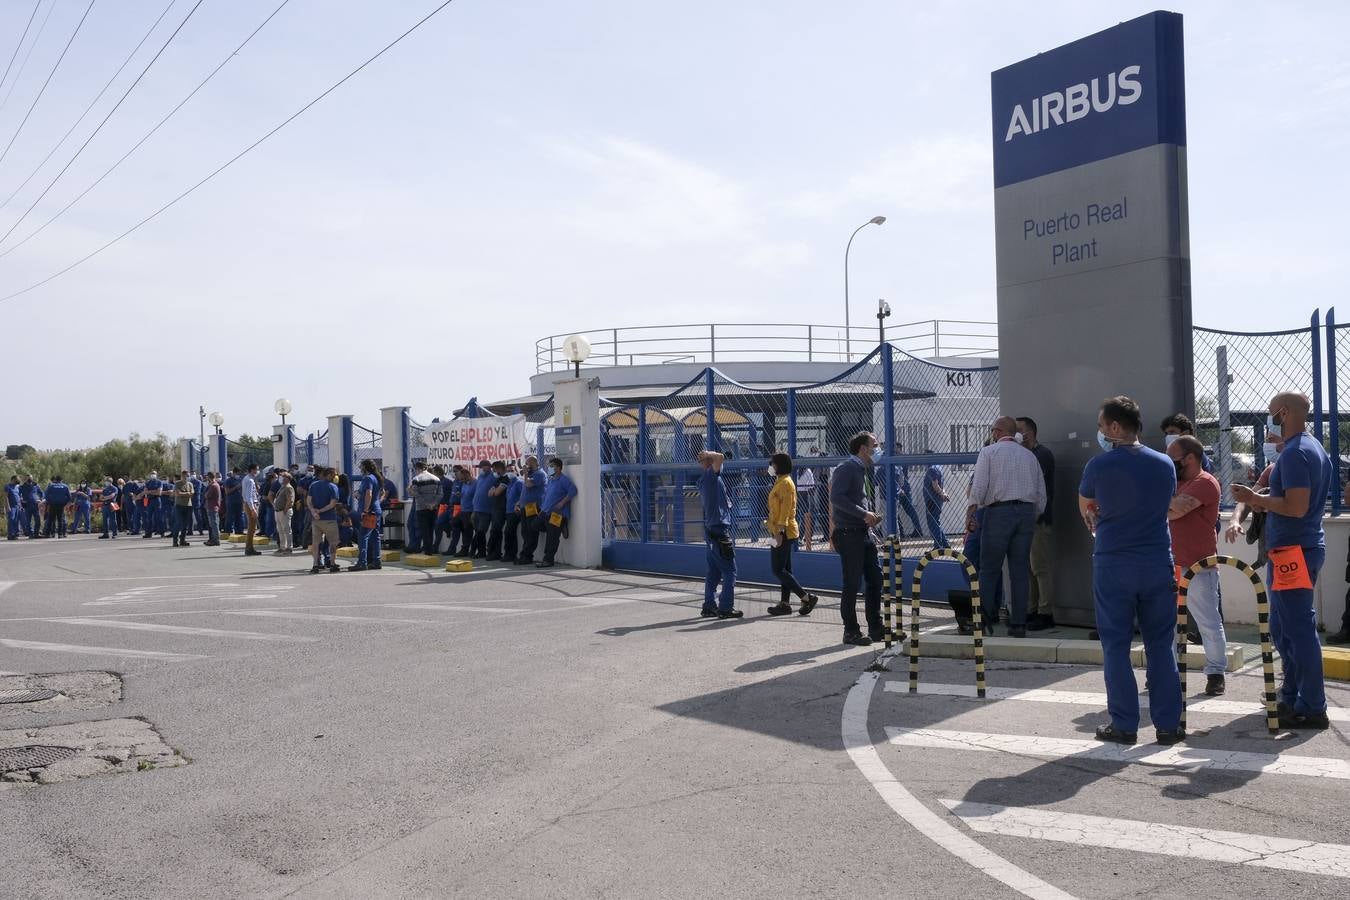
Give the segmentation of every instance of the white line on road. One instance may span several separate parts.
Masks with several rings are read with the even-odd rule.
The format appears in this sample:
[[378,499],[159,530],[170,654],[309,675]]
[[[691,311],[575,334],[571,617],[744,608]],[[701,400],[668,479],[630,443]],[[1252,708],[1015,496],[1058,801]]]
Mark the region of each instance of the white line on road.
[[316,638],[287,636],[252,632],[223,630],[203,627],[169,625],[102,618],[54,618],[41,621],[59,624],[114,628],[152,632],[211,637],[236,638],[250,640],[293,642],[305,642],[317,640]]
[[275,599],[277,594],[239,594],[213,593],[178,596],[146,596],[107,598],[84,602],[83,606],[91,607],[114,606],[132,603],[151,604],[174,602],[191,602],[203,600],[228,601]]
[[0,581],[0,594],[4,593],[8,589],[12,587],[16,582],[10,581]]
[[0,644],[16,649],[69,653],[87,655],[103,655],[180,661],[207,658],[197,654],[176,653],[55,643],[4,639],[0,639]]
[[270,610],[237,610],[225,614],[278,619],[290,619],[345,622],[367,622],[409,624],[449,624],[446,619],[412,619],[372,616],[337,615]]
[[1130,746],[1087,740],[1021,735],[929,729],[910,729],[886,727],[889,739],[895,746],[952,750],[967,750],[1002,753],[1052,759],[1074,758],[1183,769],[1208,769],[1331,778],[1350,781],[1350,760],[1281,754],[1269,754],[1201,748],[1179,745],[1169,747],[1153,744]]
[[870,698],[878,676],[874,673],[865,673],[854,685],[847,696],[842,716],[841,728],[844,745],[853,762],[891,808],[919,832],[961,860],[1024,895],[1039,900],[1071,900],[1072,896],[992,852],[933,812],[897,781],[885,765],[871,740],[867,723]]
[[473,606],[450,604],[426,603],[404,603],[400,604],[369,604],[395,609],[432,610],[484,613],[493,613],[503,615],[517,615],[526,614],[526,610],[498,607]]
[[1139,821],[1009,807],[946,799],[939,801],[968,826],[979,833],[1039,839],[1072,844],[1254,866],[1345,878],[1350,877],[1350,846]]
[[[1040,689],[1024,689],[1000,687],[988,687],[987,699],[1024,701],[1096,707],[1105,710],[1107,703],[1106,693]],[[1235,716],[1264,715],[1265,708],[1263,703],[1208,699],[1187,702],[1187,711]],[[920,683],[918,694],[972,698],[977,697],[974,685],[952,684],[928,684]],[[1331,721],[1350,723],[1350,709],[1328,707],[1327,714]],[[886,692],[908,694],[908,682],[891,680],[885,686]],[[1139,700],[1141,708],[1148,708],[1148,698],[1142,695]]]

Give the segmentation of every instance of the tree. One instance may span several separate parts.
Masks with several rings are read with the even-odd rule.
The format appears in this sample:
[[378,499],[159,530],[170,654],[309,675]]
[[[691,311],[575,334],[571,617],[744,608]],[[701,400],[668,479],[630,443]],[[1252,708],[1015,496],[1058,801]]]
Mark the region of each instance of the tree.
[[151,471],[163,473],[178,470],[178,461],[174,446],[164,434],[157,434],[154,438],[144,439],[134,433],[126,440],[115,439],[91,450],[29,450],[17,460],[0,460],[0,476],[7,482],[12,475],[32,475],[35,481],[45,484],[59,473],[69,483],[101,483],[104,476],[142,478]]

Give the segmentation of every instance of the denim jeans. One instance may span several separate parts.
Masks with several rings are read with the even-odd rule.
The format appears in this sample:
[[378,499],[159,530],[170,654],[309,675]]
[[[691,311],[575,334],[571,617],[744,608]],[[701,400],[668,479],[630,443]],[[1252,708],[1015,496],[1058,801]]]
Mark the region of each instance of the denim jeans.
[[867,529],[862,527],[836,528],[833,534],[833,544],[840,558],[842,573],[841,600],[840,610],[846,635],[860,632],[856,609],[858,589],[865,583],[864,613],[869,635],[875,638],[885,634],[880,612],[881,603],[882,577],[876,548]]
[[[981,528],[981,554],[978,565],[981,585],[999,583],[1005,558],[1008,564],[1010,579],[1010,627],[1025,627],[1029,592],[1030,568],[1030,551],[1035,524],[1036,510],[1032,503],[1012,503],[984,507]],[[997,608],[985,603],[983,610],[991,623],[997,621]]]
[[714,599],[720,582],[721,590],[716,609],[720,612],[730,612],[734,607],[734,590],[737,573],[734,549],[726,532],[705,528],[705,540],[707,571],[705,577],[704,610],[714,609]]
[[1201,636],[1206,660],[1204,671],[1206,675],[1223,675],[1226,670],[1226,635],[1220,610],[1218,588],[1221,573],[1216,569],[1207,569],[1197,574],[1190,582],[1187,594],[1187,607]]
[[192,508],[188,506],[177,506],[174,511],[175,515],[172,532],[175,541],[186,542],[187,536],[191,533],[192,521]]
[[1113,726],[1120,731],[1137,731],[1140,717],[1138,691],[1130,655],[1135,622],[1137,617],[1145,649],[1151,719],[1158,730],[1175,730],[1180,720],[1180,682],[1174,653],[1177,621],[1174,574],[1169,559],[1164,558],[1152,564],[1130,563],[1123,564],[1093,563],[1093,586],[1097,629],[1103,650],[1103,672],[1107,694],[1107,705]]
[[219,510],[208,510],[207,515],[207,520],[208,540],[213,543],[219,543],[220,539],[219,514]]
[[[982,622],[986,634],[990,633],[991,626],[997,623],[998,610],[1003,606],[1003,580],[1000,572],[999,578],[990,585],[980,580]],[[978,571],[980,562],[982,531],[983,511],[977,509],[975,513],[976,528],[966,537],[963,552],[967,559]],[[994,618],[990,618],[992,609]]]
[[[1270,610],[1269,623],[1272,640],[1281,657],[1283,677],[1280,687],[1280,699],[1300,714],[1313,714],[1325,712],[1326,706],[1322,652],[1316,629],[1316,612],[1314,604],[1314,590],[1270,591]],[[1303,548],[1308,573],[1314,585],[1325,559],[1325,548]],[[1268,563],[1266,576],[1268,585],[1273,581],[1272,568]]]
[[382,565],[381,552],[381,539],[379,527],[372,528],[360,527],[358,533],[358,565],[365,565],[369,567],[378,567]]
[[[903,492],[898,495],[898,500],[900,511],[908,516],[913,525],[913,533],[918,534],[922,534],[922,529],[917,512],[909,495],[907,492]],[[903,533],[903,520],[897,513],[897,531]]]
[[928,528],[936,548],[945,548],[950,546],[941,523],[942,503],[925,502]]
[[770,557],[772,572],[779,581],[781,586],[781,603],[787,604],[791,595],[805,598],[805,591],[795,577],[792,571],[792,557],[797,545],[797,539],[785,539],[781,545],[770,549]]

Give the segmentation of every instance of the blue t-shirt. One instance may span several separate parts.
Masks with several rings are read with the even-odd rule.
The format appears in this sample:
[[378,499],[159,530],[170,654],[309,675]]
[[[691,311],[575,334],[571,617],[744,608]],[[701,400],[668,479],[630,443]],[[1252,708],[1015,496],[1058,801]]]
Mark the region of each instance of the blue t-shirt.
[[241,479],[232,474],[222,481],[223,491],[228,489],[229,493],[224,494],[225,500],[228,505],[242,505],[242,494],[238,489],[241,483]]
[[11,508],[15,508],[21,503],[19,485],[10,483],[5,485],[5,491],[8,502]]
[[1094,457],[1086,465],[1079,487],[1079,495],[1096,501],[1098,508],[1097,530],[1094,545],[1094,560],[1109,563],[1160,563],[1172,566],[1171,537],[1167,516],[1168,508],[1176,489],[1176,467],[1168,456],[1142,445],[1119,446]]
[[[365,474],[356,483],[355,489],[357,498],[355,507],[353,511],[354,515],[363,515],[369,513],[379,515],[382,511],[380,500],[380,493],[382,489],[381,479],[377,476],[372,474]],[[370,503],[369,510],[366,503]]]
[[473,510],[476,488],[476,483],[471,480],[466,482],[461,482],[460,500],[461,508],[461,512],[472,512]]
[[520,478],[513,478],[508,487],[506,495],[506,504],[508,511],[515,511],[521,503],[524,487],[524,481]]
[[103,502],[116,502],[118,491],[117,487],[114,485],[106,485],[102,490],[100,498]]
[[91,508],[91,501],[89,493],[85,490],[77,490],[74,496],[77,508],[82,510]]
[[699,486],[702,505],[704,527],[710,529],[728,530],[731,525],[731,505],[725,484],[720,474],[711,468],[704,469],[699,478]]
[[1311,491],[1308,508],[1303,516],[1297,518],[1273,513],[1267,516],[1266,534],[1267,546],[1273,548],[1292,546],[1311,548],[1325,548],[1325,539],[1322,523],[1324,504],[1332,483],[1333,473],[1329,457],[1319,442],[1308,433],[1301,433],[1287,440],[1269,479],[1270,496],[1283,497],[1289,488],[1307,488]]
[[19,486],[23,502],[36,502],[38,498],[39,488],[36,482],[25,482]]
[[926,504],[930,506],[941,506],[944,502],[938,494],[934,493],[932,486],[935,481],[938,486],[945,486],[943,473],[941,467],[937,465],[929,465],[926,470],[924,478],[923,495]]
[[531,504],[538,505],[542,504],[546,483],[546,478],[543,470],[537,469],[523,477],[521,481],[524,486],[522,495],[520,499],[522,505]]
[[564,518],[568,518],[570,514],[570,504],[558,510],[558,505],[566,498],[574,498],[578,493],[575,484],[566,474],[561,473],[548,479],[544,495],[541,514],[550,514],[558,511]]
[[[336,485],[323,479],[315,479],[311,484],[308,491],[309,496],[313,505],[316,509],[321,508],[336,500],[338,496],[338,490]],[[318,518],[322,521],[333,521],[337,519],[336,507],[320,513]]]
[[54,482],[49,485],[46,492],[46,500],[51,505],[60,506],[64,506],[71,501],[71,492],[68,486],[64,482],[58,483]]
[[475,486],[473,512],[478,513],[492,513],[494,498],[489,494],[489,490],[497,485],[498,477],[491,470],[477,476]]

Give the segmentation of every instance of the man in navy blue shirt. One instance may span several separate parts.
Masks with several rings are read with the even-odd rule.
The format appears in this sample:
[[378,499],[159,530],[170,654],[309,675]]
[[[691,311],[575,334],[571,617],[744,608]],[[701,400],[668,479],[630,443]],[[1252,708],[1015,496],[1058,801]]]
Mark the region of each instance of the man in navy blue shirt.
[[[507,474],[505,462],[499,460],[492,464],[493,485],[488,492],[491,498],[490,529],[487,544],[487,561],[500,561],[503,557],[504,533],[508,509],[507,504],[507,495],[513,478]],[[515,542],[513,537],[512,542],[513,552]]]
[[383,480],[377,473],[377,467],[373,460],[367,459],[361,461],[361,475],[353,488],[352,516],[358,532],[358,561],[349,571],[377,570],[382,568],[381,541],[379,522],[381,514],[381,496],[384,492]]
[[63,540],[66,536],[65,506],[71,502],[72,495],[70,489],[63,481],[62,476],[57,474],[49,485],[45,493],[47,508],[45,527],[45,536],[51,539],[54,535]]
[[15,474],[5,486],[7,533],[7,540],[17,540],[20,532],[20,512],[22,504],[20,497],[20,485],[19,478]]
[[514,564],[518,561],[520,523],[523,519],[522,500],[524,488],[524,479],[515,475],[513,463],[511,471],[507,473],[510,478],[506,493],[506,512],[503,535],[502,552],[503,559]]
[[26,520],[24,527],[27,537],[31,539],[40,537],[39,525],[40,521],[39,510],[41,499],[40,487],[35,483],[31,475],[28,475],[20,487],[21,511]]
[[570,504],[577,494],[577,489],[574,483],[563,471],[563,463],[556,457],[549,460],[551,474],[545,490],[540,515],[546,533],[543,560],[535,565],[539,568],[553,567],[555,559],[565,525],[570,515]]
[[[707,567],[702,616],[722,619],[742,617],[744,612],[734,607],[734,590],[737,573],[735,553],[731,532],[732,528],[731,503],[721,473],[725,457],[717,451],[704,450],[696,457],[703,470],[698,481],[702,505]],[[715,605],[714,600],[719,582],[722,589]]]
[[236,466],[222,481],[222,489],[224,494],[226,522],[224,531],[231,534],[242,534],[244,530],[244,519],[241,489],[241,470]]
[[477,468],[478,474],[475,482],[473,502],[473,526],[474,530],[471,557],[485,560],[488,556],[488,533],[492,523],[493,495],[492,490],[497,484],[497,478],[493,473],[491,463],[487,460],[480,460]]
[[927,467],[924,478],[923,495],[927,520],[935,548],[945,548],[950,546],[941,521],[943,508],[949,497],[945,491],[943,471],[940,466],[933,464]]
[[452,522],[450,553],[456,557],[465,558],[471,557],[474,538],[473,510],[477,486],[472,474],[467,468],[458,467],[456,473],[460,486],[460,498],[458,502],[458,511]]
[[113,508],[118,504],[119,491],[112,477],[108,476],[98,498],[100,500],[103,519],[103,532],[99,539],[115,539],[118,533],[117,520],[119,512]]
[[[882,580],[877,549],[872,530],[881,521],[873,507],[872,493],[869,489],[873,476],[872,457],[878,446],[877,438],[869,432],[860,432],[849,440],[850,456],[836,468],[830,477],[831,538],[834,548],[839,555],[842,569],[841,612],[844,628],[843,643],[865,647],[886,637],[880,613]],[[857,617],[857,593],[865,583],[864,612],[869,634],[863,636]]]
[[1317,633],[1314,587],[1325,558],[1325,536],[1322,524],[1323,507],[1335,477],[1333,466],[1321,444],[1304,430],[1311,404],[1305,394],[1290,392],[1278,394],[1268,405],[1267,429],[1278,434],[1285,444],[1271,473],[1269,496],[1257,494],[1245,486],[1233,485],[1234,500],[1267,512],[1266,541],[1270,558],[1265,576],[1272,589],[1269,620],[1271,636],[1281,655],[1283,678],[1280,688],[1279,723],[1284,728],[1324,730],[1329,727],[1326,705],[1322,652]]
[[529,456],[525,459],[526,471],[521,480],[522,488],[519,503],[522,526],[522,541],[520,551],[516,561],[520,565],[528,565],[533,563],[540,530],[539,524],[546,484],[546,477],[539,467],[537,457]]
[[1087,462],[1079,488],[1079,510],[1085,524],[1094,535],[1093,584],[1097,628],[1103,651],[1103,668],[1110,724],[1097,727],[1097,739],[1131,746],[1136,742],[1139,719],[1138,689],[1129,655],[1137,618],[1145,649],[1150,708],[1157,742],[1168,746],[1182,740],[1179,673],[1172,646],[1176,632],[1176,584],[1167,513],[1178,483],[1172,459],[1138,442],[1143,419],[1137,402],[1119,395],[1104,401],[1098,416],[1098,442],[1104,451]]

